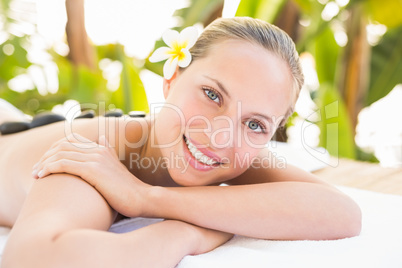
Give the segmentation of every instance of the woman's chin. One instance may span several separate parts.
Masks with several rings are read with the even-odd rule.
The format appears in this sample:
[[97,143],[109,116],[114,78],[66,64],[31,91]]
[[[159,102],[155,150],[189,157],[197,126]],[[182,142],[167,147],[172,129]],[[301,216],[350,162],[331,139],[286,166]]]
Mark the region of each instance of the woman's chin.
[[183,177],[183,174],[180,174],[180,176],[173,176],[172,179],[178,186],[186,187],[203,186],[208,185],[198,180],[192,180],[188,178],[185,178],[185,174]]
[[201,176],[194,176],[194,174],[188,174],[188,172],[182,172],[182,170],[169,170],[169,173],[173,182],[179,186],[187,187],[202,186],[208,185],[210,183],[205,181],[206,178]]

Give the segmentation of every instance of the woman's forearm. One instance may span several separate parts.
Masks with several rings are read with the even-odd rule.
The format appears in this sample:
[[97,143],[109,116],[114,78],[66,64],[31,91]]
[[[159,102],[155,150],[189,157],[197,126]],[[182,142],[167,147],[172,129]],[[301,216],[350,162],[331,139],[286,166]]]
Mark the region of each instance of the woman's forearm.
[[150,267],[175,267],[184,256],[191,254],[199,254],[207,252],[222,244],[232,237],[228,234],[211,230],[178,221],[167,220],[124,234],[116,234],[102,231],[86,229],[77,229],[64,232],[52,240],[40,234],[29,235],[21,237],[19,241],[10,241],[14,244],[18,244],[15,249],[4,253],[2,267],[42,267]]
[[[193,254],[196,249],[196,237],[194,232],[188,224],[177,221],[164,221],[124,234],[114,234],[90,230],[82,230],[71,231],[60,237],[55,243],[56,247],[60,253],[65,254],[72,252],[74,256],[65,256],[69,263],[64,267],[171,267],[175,267],[185,255]],[[78,246],[82,250],[77,250]],[[96,259],[92,258],[97,255]]]
[[173,188],[153,187],[147,197],[143,216],[170,218],[189,222],[204,227],[227,232],[264,239],[311,239],[315,240],[326,239],[334,239],[359,235],[361,217],[360,210],[353,200],[336,190],[320,184],[300,182],[275,182],[261,184],[237,186],[217,186]]
[[[55,244],[55,246],[61,254],[66,254],[66,262],[69,264],[64,267],[156,267],[174,267],[179,263],[181,259],[187,255],[200,254],[211,250],[227,241],[230,238],[225,234],[211,231],[179,221],[167,220],[124,234],[114,234],[90,230],[81,230],[71,231],[59,237]],[[96,259],[92,258],[97,255]]]

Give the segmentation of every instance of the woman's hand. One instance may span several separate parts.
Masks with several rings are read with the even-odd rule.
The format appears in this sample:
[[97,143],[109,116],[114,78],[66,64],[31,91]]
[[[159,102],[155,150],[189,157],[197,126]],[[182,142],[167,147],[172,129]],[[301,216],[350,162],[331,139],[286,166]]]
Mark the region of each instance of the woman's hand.
[[125,166],[120,161],[114,149],[109,144],[104,136],[100,136],[98,144],[76,134],[72,137],[64,138],[53,144],[51,148],[46,152],[40,160],[33,168],[33,177],[39,179],[43,178],[53,173],[69,173],[80,177],[97,189],[111,206],[117,211],[122,214],[130,217],[141,216],[145,193],[150,186],[144,183],[131,174]]

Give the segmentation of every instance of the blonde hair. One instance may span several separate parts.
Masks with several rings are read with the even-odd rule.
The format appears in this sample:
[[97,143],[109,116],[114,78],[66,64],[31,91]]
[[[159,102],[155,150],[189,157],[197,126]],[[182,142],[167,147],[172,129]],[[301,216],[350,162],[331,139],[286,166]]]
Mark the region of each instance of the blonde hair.
[[283,59],[288,65],[293,78],[293,92],[291,104],[280,124],[281,127],[285,124],[289,116],[293,114],[294,108],[296,102],[301,88],[304,82],[304,80],[298,54],[296,50],[295,45],[291,38],[282,30],[275,26],[261,20],[247,17],[236,17],[234,18],[219,18],[206,27],[195,44],[190,50],[193,60],[194,61],[200,58],[206,57],[209,51],[213,45],[224,40],[231,39],[240,39],[257,44],[268,50]]

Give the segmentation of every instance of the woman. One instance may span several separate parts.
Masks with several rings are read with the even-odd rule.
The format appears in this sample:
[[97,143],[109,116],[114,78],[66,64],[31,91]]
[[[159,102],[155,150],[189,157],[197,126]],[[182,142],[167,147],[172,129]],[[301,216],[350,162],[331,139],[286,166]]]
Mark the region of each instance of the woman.
[[[175,70],[164,79],[163,91],[166,98],[166,104],[154,119],[117,119],[103,118],[75,121],[71,127],[61,122],[17,134],[1,137],[0,180],[0,224],[13,226],[4,254],[2,267],[134,267],[173,267],[184,255],[204,253],[222,244],[236,234],[265,239],[336,239],[358,235],[360,231],[360,209],[351,199],[309,173],[286,164],[286,168],[275,166],[272,156],[264,146],[292,112],[303,80],[297,54],[293,42],[285,33],[270,24],[251,18],[218,19],[205,30],[190,51],[193,59],[188,67]],[[116,218],[116,211],[130,217],[157,217],[170,219],[126,234],[114,234],[105,232]],[[223,182],[230,186],[217,186]]]

